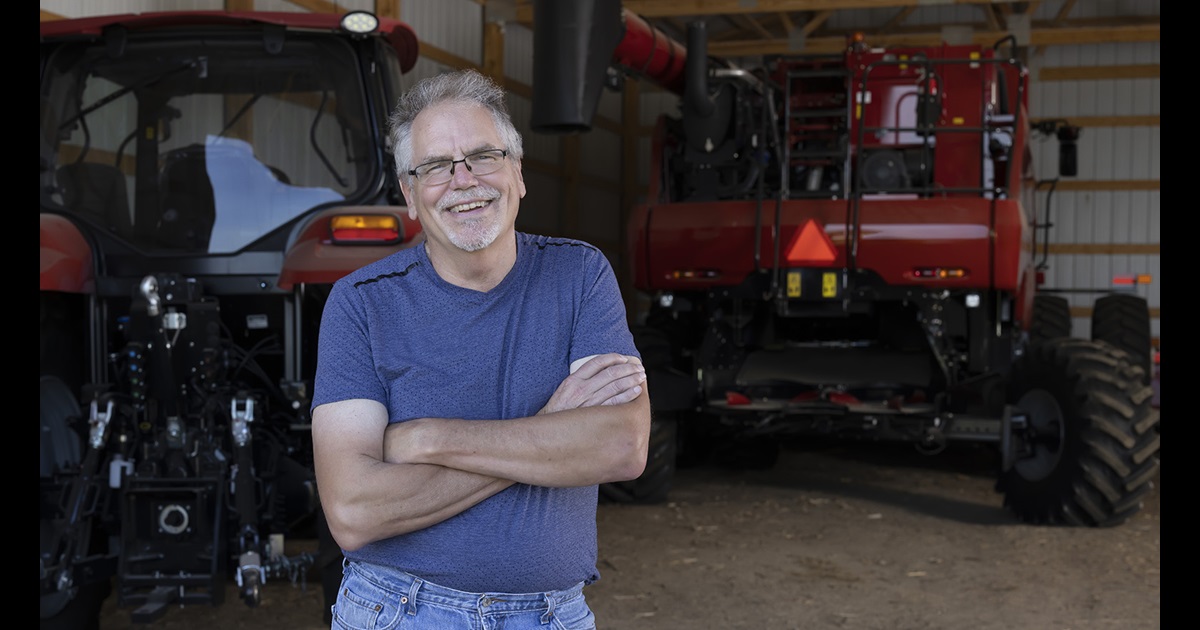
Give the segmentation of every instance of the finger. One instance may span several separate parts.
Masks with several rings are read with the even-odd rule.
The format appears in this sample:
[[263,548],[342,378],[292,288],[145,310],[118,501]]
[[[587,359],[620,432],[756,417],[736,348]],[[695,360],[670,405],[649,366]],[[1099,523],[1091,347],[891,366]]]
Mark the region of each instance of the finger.
[[[636,388],[640,387],[647,379],[643,371],[612,380],[596,390],[586,404],[587,406],[603,404],[610,399],[621,396]],[[621,401],[626,402],[637,397],[636,393]]]
[[601,403],[601,406],[621,404],[633,401],[643,392],[643,386],[636,386],[634,387],[623,391],[615,395]]

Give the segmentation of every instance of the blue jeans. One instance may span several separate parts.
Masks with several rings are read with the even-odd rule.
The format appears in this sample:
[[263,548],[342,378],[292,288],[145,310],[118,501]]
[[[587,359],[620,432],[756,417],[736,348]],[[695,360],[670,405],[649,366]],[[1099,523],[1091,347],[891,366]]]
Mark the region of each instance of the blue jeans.
[[343,560],[343,577],[336,601],[332,608],[332,630],[595,630],[595,618],[585,600],[582,582],[566,590],[522,594],[500,593],[469,593],[430,583],[410,574],[374,565]]

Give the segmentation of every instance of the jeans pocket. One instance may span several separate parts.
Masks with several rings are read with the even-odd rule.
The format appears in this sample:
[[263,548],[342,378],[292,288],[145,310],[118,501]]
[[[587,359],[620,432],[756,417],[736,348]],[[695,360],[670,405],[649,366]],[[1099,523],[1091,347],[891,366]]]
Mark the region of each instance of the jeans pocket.
[[334,627],[350,630],[394,630],[400,623],[402,616],[399,602],[402,594],[381,586],[367,578],[351,567],[346,570],[335,602],[332,609]]
[[551,625],[558,630],[595,630],[596,626],[594,614],[586,602],[586,598],[581,595],[555,605]]

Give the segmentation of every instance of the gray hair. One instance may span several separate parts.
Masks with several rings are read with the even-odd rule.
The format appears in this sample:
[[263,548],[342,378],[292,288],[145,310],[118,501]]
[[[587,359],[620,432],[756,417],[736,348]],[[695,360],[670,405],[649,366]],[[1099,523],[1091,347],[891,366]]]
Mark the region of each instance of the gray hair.
[[522,138],[514,125],[507,108],[506,94],[500,86],[488,77],[471,68],[459,71],[443,73],[420,80],[400,98],[388,121],[389,133],[398,176],[404,178],[410,186],[413,180],[407,172],[413,168],[412,126],[416,117],[429,106],[445,103],[459,103],[479,105],[487,109],[492,117],[497,131],[511,158],[518,161],[523,157]]

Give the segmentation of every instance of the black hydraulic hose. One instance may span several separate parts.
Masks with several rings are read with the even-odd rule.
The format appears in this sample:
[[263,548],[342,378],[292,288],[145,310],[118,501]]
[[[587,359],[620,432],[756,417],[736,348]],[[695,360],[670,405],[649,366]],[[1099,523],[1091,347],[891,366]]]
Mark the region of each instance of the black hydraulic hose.
[[1041,260],[1036,263],[1035,268],[1040,271],[1048,268],[1048,231],[1053,225],[1050,220],[1051,207],[1051,200],[1057,185],[1059,178],[1055,178],[1051,180],[1044,180],[1037,182],[1037,188],[1041,188],[1042,184],[1049,183],[1049,188],[1046,199],[1045,206],[1045,223],[1037,225],[1033,235],[1034,242],[1033,245],[1035,253],[1038,251],[1038,233],[1044,231],[1045,237],[1041,245],[1042,255]]
[[318,125],[324,111],[324,108],[328,100],[328,91],[322,91],[322,100],[312,124],[310,128],[310,140],[313,147],[319,157],[333,176],[342,187],[348,187],[348,182],[336,170],[322,150],[320,149],[316,134]]
[[[775,222],[772,230],[774,254],[774,264],[769,292],[773,298],[778,290],[780,273],[779,267],[780,229],[780,222],[782,202],[790,193],[789,170],[790,153],[779,133],[779,116],[775,109],[774,95],[768,89],[765,95],[768,112],[768,120],[772,143],[780,164],[780,185],[776,197]],[[755,246],[756,268],[758,267],[761,235],[761,225],[756,225],[756,241]],[[785,102],[785,116],[790,122],[790,102]],[[789,98],[787,89],[785,86],[785,98]]]
[[218,135],[218,137],[223,137],[227,131],[233,127],[236,123],[263,95],[263,93],[259,92],[245,102],[232,117]]
[[[997,76],[998,98],[1000,102],[1000,114],[1006,114],[1012,113],[1009,104],[1007,78],[1003,67],[997,66]],[[1008,40],[1014,48],[1018,45],[1015,36],[1010,34],[996,42],[993,46],[993,50],[997,52],[1002,44]]]

